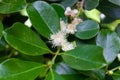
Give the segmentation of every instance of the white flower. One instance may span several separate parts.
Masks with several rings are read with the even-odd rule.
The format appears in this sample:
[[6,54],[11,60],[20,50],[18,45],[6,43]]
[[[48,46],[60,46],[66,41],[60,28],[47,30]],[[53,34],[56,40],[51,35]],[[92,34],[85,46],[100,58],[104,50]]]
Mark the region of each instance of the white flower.
[[60,26],[61,30],[57,33],[50,36],[50,39],[54,47],[55,46],[61,46],[63,51],[67,51],[75,48],[73,44],[67,41],[66,36],[68,34],[74,34],[77,30],[76,31],[76,26],[81,22],[83,21],[79,18],[75,18],[76,14],[77,16],[78,10],[77,9],[73,9],[73,10],[69,7],[67,7],[65,13],[66,16],[69,16],[73,18],[73,20],[70,24],[63,22],[65,21],[60,20]]
[[60,45],[64,42],[66,42],[65,36],[61,31],[55,34],[51,35],[50,39],[51,39],[53,45],[56,46],[62,46]]
[[78,10],[76,9],[73,10],[69,7],[67,7],[65,11],[65,14],[66,16],[75,17],[78,12]]
[[66,31],[66,33],[70,34],[74,34],[77,30],[76,31],[76,26],[72,24],[68,24]]
[[73,11],[74,14],[77,14],[78,12],[77,8],[76,10],[75,8]]
[[71,11],[71,9],[72,8],[68,7],[67,6],[66,11]]
[[71,17],[75,17],[77,15],[78,11],[79,10],[76,9],[72,10],[71,15]]
[[74,18],[74,19],[71,24],[68,24],[66,31],[66,33],[70,34],[68,33],[73,34],[78,30],[76,30],[76,26],[81,22],[83,21],[79,18]]
[[60,21],[61,32],[65,32],[64,33],[66,32],[66,28],[67,24],[63,21]]
[[73,25],[77,25],[81,22],[83,21],[79,18],[74,18],[74,20],[72,22]]
[[70,16],[72,12],[71,8],[69,7],[67,7],[64,14],[67,16]]
[[74,45],[72,43],[68,42],[67,42],[63,44],[62,45],[62,50],[65,51],[71,50],[74,49]]

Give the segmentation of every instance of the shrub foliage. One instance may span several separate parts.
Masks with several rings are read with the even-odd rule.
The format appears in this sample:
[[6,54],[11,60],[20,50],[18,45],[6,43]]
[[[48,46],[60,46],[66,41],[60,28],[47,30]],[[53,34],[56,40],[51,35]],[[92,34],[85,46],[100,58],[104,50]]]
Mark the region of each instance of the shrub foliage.
[[119,12],[120,14],[120,0],[1,0],[0,3],[0,80],[120,80],[120,52],[119,54],[120,48],[120,17]]

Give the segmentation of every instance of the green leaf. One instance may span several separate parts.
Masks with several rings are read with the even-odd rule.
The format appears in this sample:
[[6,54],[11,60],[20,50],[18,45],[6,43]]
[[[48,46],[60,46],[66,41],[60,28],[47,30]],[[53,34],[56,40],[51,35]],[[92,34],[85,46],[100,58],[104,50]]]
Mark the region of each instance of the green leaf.
[[38,35],[29,28],[21,23],[15,23],[12,27],[8,29],[4,32],[4,36],[6,40],[12,47],[21,52],[25,54],[34,56],[39,55],[40,55],[50,52],[48,48],[45,44],[40,38],[41,37],[37,36]]
[[105,64],[105,63],[103,55],[103,49],[100,47],[93,45],[87,45],[83,46],[79,46],[74,49],[73,50],[62,53],[63,60],[64,60],[66,64],[67,64],[71,67],[78,70],[91,70],[98,69],[106,65]]
[[46,1],[53,2],[58,2],[62,0],[48,0]]
[[57,13],[52,6],[51,6],[45,2],[41,1],[37,1],[32,4],[29,4],[27,7],[27,11],[31,21],[35,29],[43,36],[49,39],[51,34],[57,33],[60,29],[60,20],[57,14]]
[[100,11],[97,10],[97,9],[93,9],[89,11],[87,10],[84,11],[86,16],[91,19],[97,21],[99,24],[100,22]]
[[46,80],[65,80],[61,77],[63,76],[58,75],[57,73],[52,70],[50,70],[47,75],[45,79]]
[[91,71],[91,75],[90,78],[92,76],[99,80],[104,80],[106,74],[105,70],[101,69],[97,70]]
[[3,26],[1,20],[0,22],[0,40],[2,36]]
[[85,9],[90,10],[94,9],[95,8],[99,5],[99,0],[85,0],[85,6],[84,4]]
[[89,39],[95,36],[97,35],[95,34],[97,34],[99,30],[99,26],[97,22],[91,20],[87,20],[77,25],[77,31],[75,35],[77,37],[81,39]]
[[120,80],[120,71],[116,71],[115,73],[114,71],[113,78],[115,80]]
[[86,45],[96,45],[96,39],[94,38],[93,38],[86,40],[76,39],[76,44],[77,46]]
[[116,20],[108,24],[104,24],[100,25],[104,28],[107,28],[113,31],[115,31],[117,27],[120,23],[120,19]]
[[84,79],[86,80],[95,80],[93,78],[89,77],[89,78]]
[[116,33],[117,33],[119,37],[120,35],[120,25],[118,25],[116,29]]
[[4,40],[2,39],[0,39],[0,51],[7,49],[5,48],[6,44]]
[[[103,0],[102,2],[101,0],[101,3],[98,8],[100,12],[101,11],[104,15],[105,14],[106,17],[109,17],[113,19],[113,20],[120,19],[120,14],[119,16],[120,10],[120,6],[115,5],[111,3],[107,0]],[[111,12],[112,12],[112,13],[111,14]]]
[[41,74],[42,71],[45,70],[45,65],[38,63],[28,61],[24,61],[16,59],[10,59],[6,60],[0,64],[0,80],[33,80],[40,74]]
[[33,56],[22,54],[20,54],[18,58],[23,60],[32,61],[40,63],[42,63],[44,59],[44,56],[39,55],[41,56]]
[[79,74],[69,74],[67,75],[62,75],[62,77],[66,80],[85,80],[84,76]]
[[104,57],[106,61],[106,62],[111,63],[113,62],[120,50],[120,39],[118,35],[116,33],[111,31],[107,29],[103,29],[103,31],[102,29],[100,33],[99,31],[99,33],[96,40],[97,45],[103,47],[104,51]]
[[64,7],[58,4],[54,4],[56,3],[52,4],[52,6],[56,11],[59,17],[60,18],[64,20],[66,20],[66,16],[64,15],[65,9],[63,8]]
[[100,69],[96,69],[98,70],[85,71],[81,71],[81,73],[92,78],[94,79],[92,80],[104,80],[106,72],[104,71],[106,70]]
[[120,0],[109,0],[110,2],[115,4],[119,6],[120,6]]
[[69,6],[70,7],[71,7],[80,0],[62,0],[61,5],[63,5],[65,8]]
[[70,74],[76,74],[76,71],[71,68],[63,62],[62,62],[58,64],[57,65],[55,69],[55,71],[59,74],[63,75]]
[[24,0],[1,0],[0,3],[0,13],[6,14],[10,13],[17,12],[25,8],[26,4],[26,1]]
[[81,80],[84,80],[84,76],[77,73],[77,71],[71,68],[63,62],[62,62],[58,64],[57,65],[55,69],[55,72],[62,76],[65,80],[79,80],[77,79]]

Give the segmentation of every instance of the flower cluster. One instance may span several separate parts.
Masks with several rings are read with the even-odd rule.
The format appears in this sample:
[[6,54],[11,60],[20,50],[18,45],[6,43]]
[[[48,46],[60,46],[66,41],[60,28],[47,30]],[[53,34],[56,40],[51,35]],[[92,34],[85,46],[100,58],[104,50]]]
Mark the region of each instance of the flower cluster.
[[64,21],[60,20],[60,25],[61,29],[58,33],[51,35],[50,39],[51,39],[53,46],[61,46],[63,51],[67,51],[75,48],[75,47],[72,43],[67,41],[66,36],[68,34],[74,34],[77,30],[76,31],[76,27],[82,20],[79,18],[75,18],[76,14],[77,16],[78,10],[77,9],[71,10],[71,8],[69,7],[67,7],[65,13],[66,16],[69,16],[73,18],[73,19],[71,23],[65,23]]

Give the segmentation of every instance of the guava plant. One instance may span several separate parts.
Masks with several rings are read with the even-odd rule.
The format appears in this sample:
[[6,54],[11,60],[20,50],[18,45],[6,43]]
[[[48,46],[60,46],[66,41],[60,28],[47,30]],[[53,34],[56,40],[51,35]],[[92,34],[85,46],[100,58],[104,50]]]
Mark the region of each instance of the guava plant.
[[120,80],[120,55],[119,50],[120,52],[120,25],[119,27],[120,19],[120,0],[1,0],[0,3],[0,80]]

